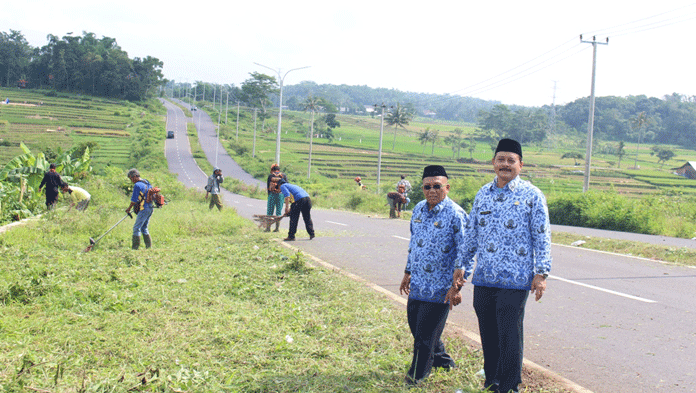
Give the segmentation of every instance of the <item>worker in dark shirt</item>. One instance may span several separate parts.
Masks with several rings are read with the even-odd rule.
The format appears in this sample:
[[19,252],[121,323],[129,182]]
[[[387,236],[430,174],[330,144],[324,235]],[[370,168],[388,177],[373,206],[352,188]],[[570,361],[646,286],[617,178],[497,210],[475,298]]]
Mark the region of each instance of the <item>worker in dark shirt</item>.
[[48,210],[52,209],[54,206],[61,189],[63,182],[59,174],[57,173],[55,164],[51,163],[49,167],[49,171],[45,173],[45,174],[39,186],[39,192],[41,192],[42,188],[46,187],[45,191],[46,199],[46,205]]

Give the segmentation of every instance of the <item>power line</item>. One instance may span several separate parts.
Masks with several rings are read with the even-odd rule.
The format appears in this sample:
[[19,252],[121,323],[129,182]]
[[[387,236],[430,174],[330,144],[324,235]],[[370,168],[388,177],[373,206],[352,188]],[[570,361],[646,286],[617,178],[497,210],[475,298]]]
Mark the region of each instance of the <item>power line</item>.
[[[435,104],[444,102],[464,96],[483,93],[515,82],[529,76],[589,49],[589,47],[585,47],[567,56],[555,61],[556,58],[576,48],[578,44],[546,59],[545,56],[556,51],[577,39],[575,37],[532,59],[499,74],[466,87],[446,94],[448,97],[435,100],[430,100],[426,103]],[[586,35],[603,35],[615,37],[628,35],[665,27],[696,19],[696,10],[685,15],[682,10],[696,6],[696,2],[686,6],[661,13],[594,32]],[[679,14],[647,23],[640,23],[675,13]],[[516,70],[531,63],[535,63],[519,72],[508,75]]]
[[[554,65],[578,54],[588,49],[587,47],[583,47],[569,55],[551,63],[547,64],[540,63],[503,79],[478,89],[469,92],[468,94],[475,94],[488,91],[514,82],[518,80],[526,77]],[[571,49],[575,49],[576,47],[566,50],[564,53]],[[515,77],[522,74],[524,74],[518,78]],[[538,66],[540,68],[533,69]],[[516,79],[509,80],[514,77]]]
[[[685,15],[681,13],[674,17],[668,19],[664,19],[656,22],[652,22],[647,25],[637,26],[631,26],[638,23],[661,17],[665,15],[672,14],[694,6],[696,5],[696,2],[688,5],[658,14],[636,20],[611,27],[586,33],[588,35],[616,36],[628,34],[633,34],[628,31],[645,26],[653,25],[659,23],[669,22],[673,20],[679,19],[689,15],[689,14]],[[682,22],[681,20],[680,22],[671,23],[658,27],[663,27]],[[686,20],[694,19],[692,17]],[[694,15],[694,13],[690,14]]]
[[448,94],[454,94],[459,92],[464,91],[484,83],[497,78],[515,70],[538,59],[539,59],[548,54],[553,52],[558,49],[566,45],[571,42],[575,42],[576,38],[574,38],[563,43],[559,45],[553,49],[546,52],[534,58],[511,69],[492,77],[459,90],[454,91]]
[[[696,19],[696,13],[689,15],[685,15],[689,17],[687,18],[681,17],[681,20],[676,20],[676,17],[674,22],[668,21],[663,21],[657,22],[642,26],[638,26],[633,31],[629,30],[616,34],[611,35],[615,37],[638,33],[646,31],[670,26],[692,20]],[[672,22],[670,23],[663,23],[665,22]]]

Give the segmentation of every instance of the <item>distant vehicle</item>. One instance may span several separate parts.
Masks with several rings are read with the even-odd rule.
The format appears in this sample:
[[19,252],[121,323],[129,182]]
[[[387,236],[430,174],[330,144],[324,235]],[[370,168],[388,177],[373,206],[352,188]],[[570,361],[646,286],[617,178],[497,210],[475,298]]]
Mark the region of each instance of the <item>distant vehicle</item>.
[[174,131],[168,131],[167,134],[167,138],[174,138]]
[[192,106],[191,109],[191,111],[196,111],[197,109],[197,107],[196,106]]

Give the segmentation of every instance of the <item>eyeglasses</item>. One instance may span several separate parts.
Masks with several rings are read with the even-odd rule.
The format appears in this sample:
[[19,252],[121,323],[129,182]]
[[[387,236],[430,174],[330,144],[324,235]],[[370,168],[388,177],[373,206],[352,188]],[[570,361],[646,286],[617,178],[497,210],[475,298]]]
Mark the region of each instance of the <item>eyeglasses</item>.
[[435,184],[433,185],[425,185],[424,184],[423,189],[427,191],[431,189],[431,188],[436,190],[440,190],[443,186],[440,184]]

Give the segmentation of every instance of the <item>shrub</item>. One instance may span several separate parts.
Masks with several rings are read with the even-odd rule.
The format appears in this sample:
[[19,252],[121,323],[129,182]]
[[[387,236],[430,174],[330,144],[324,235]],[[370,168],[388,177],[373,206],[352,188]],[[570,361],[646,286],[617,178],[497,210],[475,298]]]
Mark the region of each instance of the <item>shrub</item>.
[[548,202],[550,220],[552,224],[586,227],[637,233],[654,234],[656,229],[652,219],[656,212],[641,205],[640,201],[628,199],[612,191],[598,192],[591,191],[587,193],[574,195],[563,195]]

